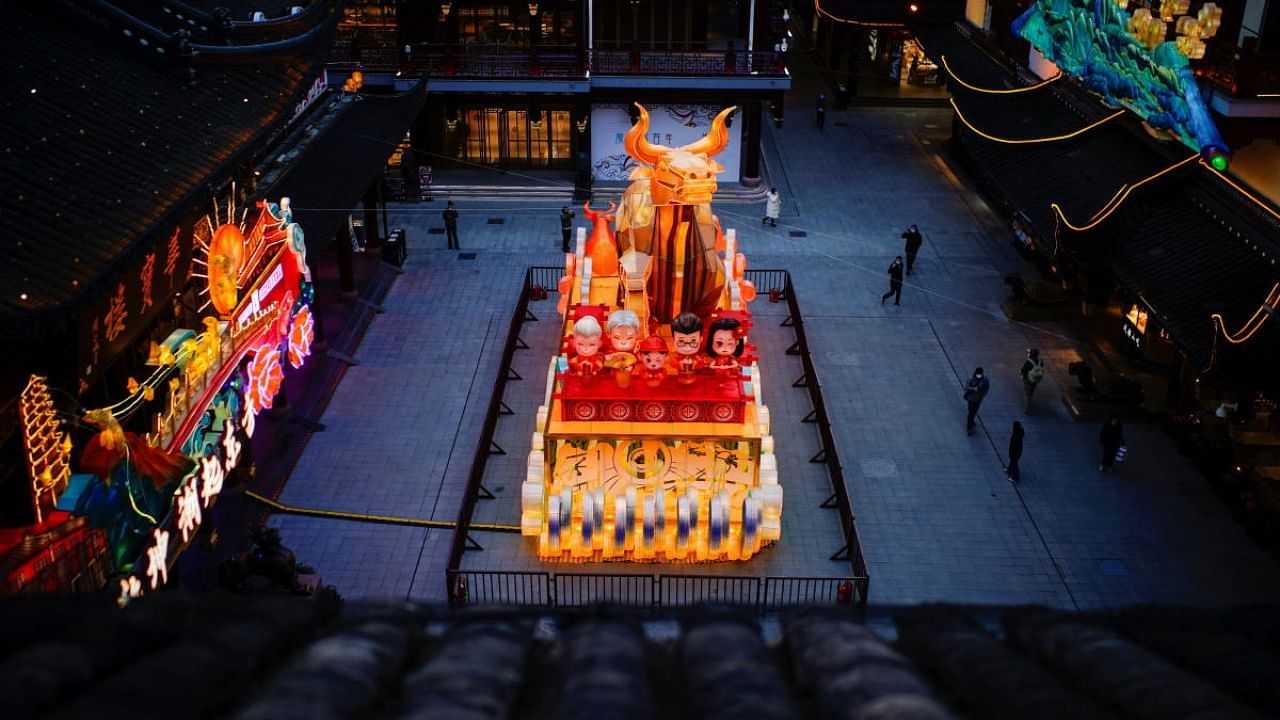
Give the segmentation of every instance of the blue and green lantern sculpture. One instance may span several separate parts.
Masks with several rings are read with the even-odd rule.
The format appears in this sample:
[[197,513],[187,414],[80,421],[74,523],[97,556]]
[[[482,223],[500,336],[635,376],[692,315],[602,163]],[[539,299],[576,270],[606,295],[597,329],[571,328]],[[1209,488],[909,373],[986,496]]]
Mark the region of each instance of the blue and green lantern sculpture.
[[1219,171],[1226,171],[1231,154],[1208,113],[1189,62],[1204,56],[1204,41],[1217,33],[1223,11],[1213,3],[1202,3],[1195,15],[1189,14],[1190,0],[1161,0],[1155,10],[1142,7],[1130,13],[1127,0],[1036,0],[1013,24],[1013,29],[1065,73],[1079,78],[1083,86],[1103,97],[1107,103],[1124,107],[1141,116],[1152,129],[1199,152],[1209,165]]

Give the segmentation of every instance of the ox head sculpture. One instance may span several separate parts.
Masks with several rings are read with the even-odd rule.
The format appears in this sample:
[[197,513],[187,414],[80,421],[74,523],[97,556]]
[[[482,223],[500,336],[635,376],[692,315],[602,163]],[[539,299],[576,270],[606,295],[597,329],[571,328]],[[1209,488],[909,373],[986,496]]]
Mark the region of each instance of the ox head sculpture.
[[650,193],[653,205],[701,205],[709,203],[717,188],[716,175],[725,169],[712,158],[724,149],[729,139],[729,131],[726,125],[727,118],[736,110],[736,106],[727,107],[716,116],[707,135],[696,141],[678,148],[671,148],[648,142],[647,135],[651,119],[645,108],[637,103],[640,120],[626,133],[624,146],[627,153],[643,165],[632,173],[632,179],[648,177],[650,181]]

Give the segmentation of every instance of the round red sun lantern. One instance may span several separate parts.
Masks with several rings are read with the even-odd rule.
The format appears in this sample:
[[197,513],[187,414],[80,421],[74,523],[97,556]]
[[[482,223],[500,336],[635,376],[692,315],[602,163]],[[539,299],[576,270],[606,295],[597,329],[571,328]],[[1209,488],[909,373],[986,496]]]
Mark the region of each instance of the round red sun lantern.
[[244,260],[245,239],[239,227],[231,224],[224,224],[217,228],[210,243],[207,259],[209,298],[216,311],[223,316],[229,315],[235,307],[238,299],[238,276]]
[[309,355],[313,339],[314,321],[308,306],[304,305],[294,317],[288,335],[288,358],[291,365],[295,369],[301,367],[305,360]]
[[257,349],[247,367],[247,384],[245,400],[255,413],[260,410],[270,409],[283,379],[283,373],[280,362],[280,352],[273,347],[264,346]]

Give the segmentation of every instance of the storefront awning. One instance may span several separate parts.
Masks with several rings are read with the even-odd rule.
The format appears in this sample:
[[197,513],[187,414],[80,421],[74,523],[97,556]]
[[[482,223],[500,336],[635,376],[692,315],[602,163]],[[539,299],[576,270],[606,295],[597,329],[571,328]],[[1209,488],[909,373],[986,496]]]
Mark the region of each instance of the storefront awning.
[[290,197],[295,219],[305,231],[309,251],[316,252],[326,248],[371,184],[380,176],[388,159],[423,107],[426,97],[424,86],[420,84],[409,91],[395,95],[361,95],[353,97],[341,114],[305,151],[283,176],[262,194],[268,198]]

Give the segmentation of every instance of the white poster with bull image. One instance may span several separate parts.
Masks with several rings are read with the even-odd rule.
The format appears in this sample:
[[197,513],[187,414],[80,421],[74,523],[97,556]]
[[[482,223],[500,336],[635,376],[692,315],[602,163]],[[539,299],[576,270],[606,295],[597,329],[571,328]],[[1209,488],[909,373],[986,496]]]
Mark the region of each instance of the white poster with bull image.
[[[618,104],[597,104],[592,107],[591,123],[592,171],[594,181],[627,181],[637,163],[627,155],[624,148],[624,136],[632,126],[626,105]],[[674,148],[694,142],[704,137],[710,130],[712,121],[725,105],[645,105],[650,115],[648,142]],[[732,115],[728,146],[715,158],[726,170],[716,178],[721,183],[739,182],[740,178],[740,142],[741,110]]]

